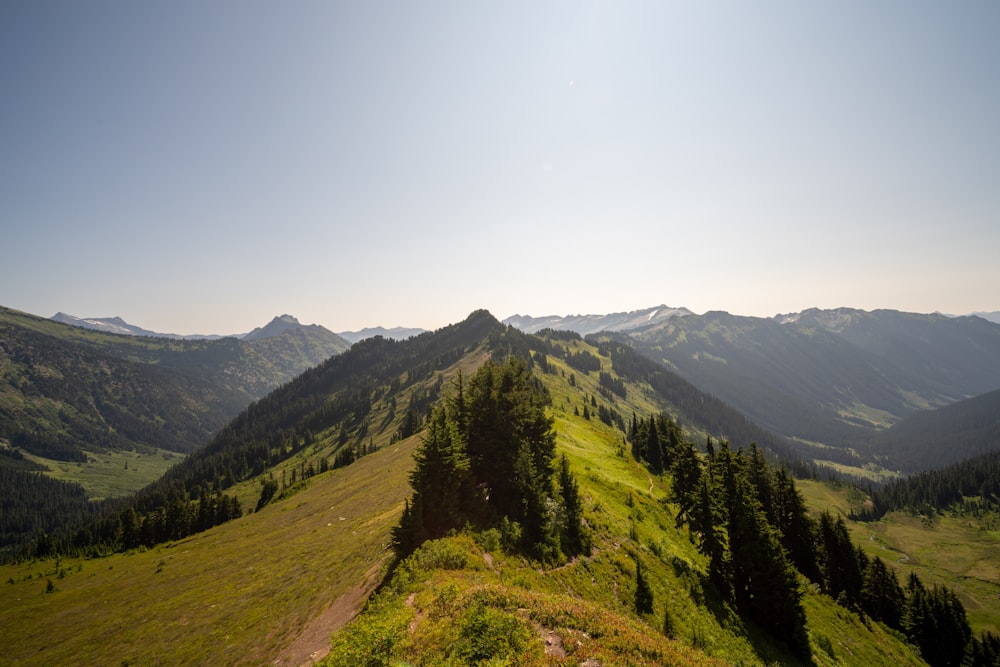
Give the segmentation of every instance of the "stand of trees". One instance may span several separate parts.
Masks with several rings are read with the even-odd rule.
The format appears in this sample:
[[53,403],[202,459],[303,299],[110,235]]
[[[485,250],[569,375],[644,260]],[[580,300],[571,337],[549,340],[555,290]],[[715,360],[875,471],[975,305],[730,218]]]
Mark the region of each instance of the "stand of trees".
[[[809,650],[798,575],[804,576],[841,605],[904,634],[932,667],[985,667],[1000,664],[1000,639],[989,633],[974,638],[964,609],[954,592],[945,587],[926,588],[914,573],[909,576],[905,588],[880,558],[870,556],[852,543],[844,519],[824,512],[818,521],[809,516],[792,477],[783,469],[771,469],[757,445],[733,452],[725,441],[716,445],[708,440],[704,460],[697,454],[692,443],[682,440],[666,448],[673,479],[671,500],[678,505],[678,525],[687,524],[701,552],[709,558],[709,579],[719,595],[772,635],[783,638],[795,653],[808,658]],[[646,433],[662,430],[670,421],[662,417],[638,422],[637,441]],[[653,471],[648,453],[643,458]]]
[[498,527],[508,545],[543,561],[554,562],[563,557],[589,552],[591,542],[581,520],[582,508],[576,482],[564,457],[559,462],[558,477],[555,472],[555,443],[551,420],[544,413],[550,399],[546,391],[519,357],[509,357],[502,365],[488,360],[466,384],[459,376],[453,396],[433,410],[422,444],[414,454],[416,465],[410,479],[414,491],[392,536],[399,557],[409,554],[425,540],[438,538],[469,525],[484,529]]
[[908,510],[928,514],[960,505],[969,509],[974,513],[996,508],[1000,503],[1000,450],[969,459],[938,470],[925,472],[892,482],[870,492],[872,505],[859,511],[853,517],[862,520],[876,520],[893,510]]

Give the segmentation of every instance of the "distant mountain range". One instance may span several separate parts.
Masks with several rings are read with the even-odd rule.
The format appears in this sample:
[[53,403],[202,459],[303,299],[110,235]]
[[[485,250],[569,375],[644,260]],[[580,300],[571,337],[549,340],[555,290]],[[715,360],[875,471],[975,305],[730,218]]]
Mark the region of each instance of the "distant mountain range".
[[[504,322],[529,332],[546,328],[575,331],[584,335],[604,331],[680,375],[698,388],[722,399],[765,427],[800,442],[800,454],[806,458],[856,466],[878,462],[895,469],[918,470],[946,464],[986,449],[1000,447],[1000,441],[974,443],[970,437],[948,446],[920,445],[922,456],[907,457],[905,444],[887,430],[917,411],[932,410],[1000,389],[1000,325],[980,316],[925,315],[888,310],[816,309],[764,318],[739,316],[717,311],[698,315],[686,309],[662,307],[608,315],[532,317],[512,316]],[[897,433],[913,434],[902,427]]]
[[[877,462],[903,470],[927,469],[932,460],[908,457],[898,438],[888,434],[890,428],[915,412],[939,408],[1000,389],[1000,324],[990,320],[1000,313],[977,313],[975,317],[906,313],[890,310],[812,309],[765,318],[738,316],[716,310],[699,315],[686,308],[661,305],[650,308],[599,315],[541,316],[513,315],[502,322],[530,334],[546,329],[590,335],[604,332],[670,369],[700,389],[713,394],[771,430],[799,442],[805,458],[855,466]],[[310,333],[325,339],[335,336],[341,349],[370,337],[403,340],[425,332],[421,329],[373,327],[335,334],[317,325],[304,326],[288,314],[239,337],[245,341],[266,340],[288,332]],[[119,318],[74,318],[61,313],[54,319],[114,333],[165,336],[130,325]],[[966,447],[939,448],[935,466],[964,456]]]
[[367,327],[357,331],[349,331],[339,332],[339,335],[353,344],[360,341],[377,336],[381,336],[384,338],[401,341],[426,332],[427,330],[419,328],[396,327],[388,328],[379,326],[377,327]]
[[155,332],[129,323],[117,316],[113,317],[95,317],[81,318],[62,312],[58,312],[49,319],[62,323],[112,334],[159,337],[174,339],[183,339],[194,340],[205,339],[210,340],[225,337],[221,335],[209,335],[195,334],[187,335]]
[[1000,324],[1000,311],[994,311],[990,312],[977,312],[971,314],[973,315],[985,319],[992,322]]
[[[303,325],[293,316],[286,314],[276,317],[268,324],[243,334],[220,335],[216,334],[192,334],[188,335],[156,332],[128,323],[120,317],[95,317],[81,318],[60,312],[50,318],[54,321],[113,334],[147,336],[187,340],[213,340],[226,337],[231,337],[250,341],[263,339],[279,335],[287,331],[305,327],[314,327],[318,330],[330,331],[319,325]],[[420,328],[396,327],[389,328],[378,326],[364,328],[360,330],[339,332],[335,333],[349,345],[359,341],[377,336],[395,340],[403,340],[428,331]]]
[[571,331],[584,335],[605,331],[627,331],[645,327],[674,318],[692,315],[692,311],[685,308],[675,308],[661,305],[655,307],[639,310],[601,315],[593,314],[584,315],[550,316],[535,317],[516,314],[505,319],[503,323],[514,327],[526,333],[535,333],[544,329],[563,330]]

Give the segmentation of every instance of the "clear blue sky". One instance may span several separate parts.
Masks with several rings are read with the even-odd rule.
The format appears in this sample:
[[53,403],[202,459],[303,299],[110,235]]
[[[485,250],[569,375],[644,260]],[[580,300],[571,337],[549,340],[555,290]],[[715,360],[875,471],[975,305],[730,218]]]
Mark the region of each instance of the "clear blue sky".
[[1000,308],[1000,3],[989,0],[962,2],[462,2],[45,1],[7,0],[0,7],[0,304],[48,317],[60,310],[79,316],[119,316],[148,329],[182,333],[232,333],[248,330],[286,312],[337,331],[381,324],[436,328],[485,307],[496,316],[601,313],[665,304],[765,316],[817,306],[960,313]]

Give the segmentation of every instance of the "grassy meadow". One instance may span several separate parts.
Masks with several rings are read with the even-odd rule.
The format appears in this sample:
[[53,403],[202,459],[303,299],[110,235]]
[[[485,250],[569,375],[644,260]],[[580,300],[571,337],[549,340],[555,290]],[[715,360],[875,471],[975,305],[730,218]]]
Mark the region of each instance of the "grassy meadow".
[[52,460],[25,453],[26,458],[47,467],[49,476],[61,480],[80,484],[85,490],[89,499],[96,500],[123,496],[136,491],[151,483],[163,475],[170,467],[183,460],[185,455],[165,450],[155,450],[148,453],[127,451],[85,452],[88,460],[84,463]]
[[[0,642],[5,648],[4,660],[14,664],[272,664],[304,625],[386,560],[389,530],[402,506],[414,438],[358,460],[354,465],[310,478],[302,490],[257,512],[178,542],[105,558],[48,560],[0,567]],[[46,593],[50,580],[55,590]]]
[[[944,585],[955,591],[965,607],[974,632],[987,631],[1000,634],[1000,516],[995,512],[980,517],[945,514],[931,518],[893,511],[877,522],[847,522],[853,541],[862,546],[869,555],[879,557],[894,569],[903,585],[912,571],[927,585]],[[808,505],[818,513],[825,509],[845,516],[864,499],[860,493],[843,486],[805,480],[799,484]]]

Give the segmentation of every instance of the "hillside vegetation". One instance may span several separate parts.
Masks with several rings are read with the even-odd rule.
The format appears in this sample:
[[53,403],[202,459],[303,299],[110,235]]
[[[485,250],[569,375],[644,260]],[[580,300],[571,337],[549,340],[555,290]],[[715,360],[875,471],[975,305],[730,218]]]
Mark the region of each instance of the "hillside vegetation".
[[160,478],[171,465],[202,445],[249,403],[322,361],[346,349],[348,344],[337,336],[305,327],[251,343],[234,339],[184,340],[106,334],[0,308],[0,468],[6,469],[0,490],[8,510],[0,516],[0,555],[41,532],[54,534],[97,510],[97,505],[79,501],[80,491],[74,484],[46,485],[30,478],[34,470],[83,487],[83,495],[95,500],[126,495]]
[[740,317],[721,312],[675,317],[648,327],[628,332],[627,339],[644,354],[668,367],[701,389],[721,398],[765,427],[797,441],[801,457],[858,468],[871,463],[892,470],[924,470],[954,462],[978,452],[960,447],[968,441],[911,456],[905,448],[870,438],[916,410],[935,408],[1000,389],[1000,326],[977,317],[954,318],[882,310],[869,312],[849,309],[815,310],[773,318]]
[[349,346],[333,334],[323,338],[307,327],[248,343],[230,337],[217,340],[182,340],[112,335],[58,323],[0,307],[0,437],[10,445],[43,458],[66,461],[87,461],[87,452],[164,450],[186,453],[204,444],[211,435],[252,401]]
[[[212,493],[223,493],[243,507],[243,515],[192,535],[132,548],[122,542],[125,513],[109,522],[113,538],[80,548],[72,536],[52,543],[53,555],[0,567],[0,638],[12,663],[303,664],[329,651],[326,664],[617,664],[922,664],[912,645],[861,606],[836,604],[828,573],[810,581],[793,571],[758,497],[739,470],[765,470],[763,451],[716,429],[665,399],[670,376],[655,375],[658,385],[618,373],[611,350],[571,336],[526,337],[479,311],[461,324],[401,342],[375,339],[307,373],[249,408],[198,455],[189,457],[133,510],[147,521],[192,521]],[[502,360],[518,356],[544,396],[553,436],[551,483],[530,474],[522,478],[542,503],[493,502],[497,480],[479,486],[487,506],[453,532],[404,547],[399,529],[417,501],[409,483],[434,439],[435,416],[454,403],[460,376],[472,386],[487,359]],[[731,566],[752,561],[780,575],[782,598],[770,597],[751,572]],[[573,486],[587,546],[575,553],[560,526],[568,527]],[[767,541],[762,560],[731,559],[741,535]],[[757,597],[791,611],[791,635],[774,626]],[[701,482],[694,495],[676,468],[676,460],[696,464]],[[710,491],[708,471],[720,481],[731,477],[735,494]],[[357,620],[330,637],[381,583]],[[711,435],[716,458],[710,460],[693,447]],[[700,489],[706,489],[723,504],[706,514]],[[721,552],[704,539],[709,532],[724,538]],[[530,473],[529,458],[521,457],[514,469]],[[540,535],[543,545],[521,538]]]

